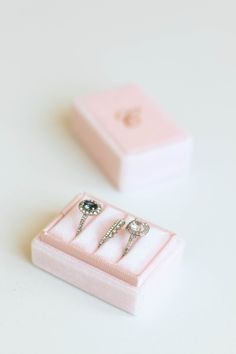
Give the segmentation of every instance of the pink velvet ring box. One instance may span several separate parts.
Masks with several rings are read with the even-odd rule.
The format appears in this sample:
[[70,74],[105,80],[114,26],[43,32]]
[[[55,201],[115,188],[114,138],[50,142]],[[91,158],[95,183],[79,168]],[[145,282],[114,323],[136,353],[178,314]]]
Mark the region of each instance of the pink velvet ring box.
[[[183,241],[172,232],[148,222],[151,231],[145,236],[139,237],[127,255],[122,256],[129,237],[129,234],[125,228],[121,229],[115,236],[98,248],[99,241],[115,220],[123,218],[129,223],[135,216],[105,202],[92,197],[82,192],[37,236],[32,240],[32,261],[35,265],[93,295],[121,309],[134,314],[147,302],[150,302],[151,297],[156,296],[155,290],[160,280],[160,274],[167,274],[166,269],[176,268],[176,261],[180,259],[183,248]],[[76,237],[76,232],[82,215],[78,207],[80,201],[85,199],[94,199],[102,204],[103,210],[101,214],[87,218],[82,232]]]
[[192,138],[168,118],[166,114],[162,113],[157,104],[151,99],[138,87],[134,85],[129,85],[121,88],[83,97],[77,99],[73,116],[73,124],[75,133],[81,143],[115,186],[121,190],[134,190],[140,187],[160,182],[170,178],[182,175],[184,171],[188,170],[192,147]]

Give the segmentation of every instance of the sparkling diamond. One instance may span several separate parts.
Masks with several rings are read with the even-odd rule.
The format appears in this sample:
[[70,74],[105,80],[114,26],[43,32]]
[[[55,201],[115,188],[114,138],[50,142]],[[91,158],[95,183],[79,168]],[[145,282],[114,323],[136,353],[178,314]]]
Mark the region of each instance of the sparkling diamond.
[[127,226],[128,231],[131,233],[135,234],[137,236],[143,236],[147,234],[149,230],[149,225],[139,220],[135,219],[136,220],[131,221]]
[[144,229],[144,227],[142,223],[138,221],[133,221],[130,226],[130,229],[136,232],[142,232]]

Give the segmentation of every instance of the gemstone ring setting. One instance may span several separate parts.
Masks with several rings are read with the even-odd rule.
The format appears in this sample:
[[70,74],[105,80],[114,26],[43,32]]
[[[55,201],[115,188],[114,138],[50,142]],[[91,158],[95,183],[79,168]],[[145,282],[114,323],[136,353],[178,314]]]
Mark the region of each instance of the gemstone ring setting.
[[123,256],[125,256],[130,250],[132,246],[135,239],[139,237],[142,237],[148,234],[150,228],[148,224],[138,219],[135,219],[133,220],[127,224],[126,229],[130,234],[130,236],[124,251]]
[[94,200],[84,199],[86,200],[82,200],[79,204],[78,207],[82,214],[82,216],[80,220],[79,225],[76,232],[76,236],[78,236],[82,230],[85,222],[87,220],[88,216],[96,216],[100,214],[103,210],[102,205],[96,201]]

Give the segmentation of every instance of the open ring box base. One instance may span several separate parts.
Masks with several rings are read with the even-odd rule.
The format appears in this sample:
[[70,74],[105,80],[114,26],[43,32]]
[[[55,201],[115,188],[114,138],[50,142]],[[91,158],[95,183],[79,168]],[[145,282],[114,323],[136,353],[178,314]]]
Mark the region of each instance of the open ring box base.
[[77,206],[82,199],[96,199],[83,193],[72,200],[62,212],[38,235],[32,240],[32,262],[37,266],[75,286],[113,305],[130,313],[135,314],[148,304],[152,303],[151,298],[157,298],[161,279],[166,277],[171,271],[175,269],[181,258],[183,250],[183,241],[172,232],[148,222],[150,230],[148,235],[138,238],[130,251],[126,256],[122,257],[123,251],[130,235],[124,228],[116,235],[100,247],[98,247],[99,240],[106,231],[116,219],[125,218],[127,222],[131,221],[135,216],[96,198],[103,205],[103,212],[95,217],[88,218],[80,235],[76,237],[76,231],[82,214]]

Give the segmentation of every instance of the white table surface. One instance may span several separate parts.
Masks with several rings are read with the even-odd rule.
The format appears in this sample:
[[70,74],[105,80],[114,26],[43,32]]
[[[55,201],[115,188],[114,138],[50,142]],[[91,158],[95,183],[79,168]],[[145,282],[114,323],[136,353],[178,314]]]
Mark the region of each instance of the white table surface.
[[[2,1],[0,3],[0,153],[1,160],[0,267],[0,352],[4,354],[121,353],[201,354],[236,353],[236,287],[235,280],[236,258],[235,212],[236,96],[236,48],[235,1],[166,1],[160,6],[157,1],[26,1]],[[30,259],[30,242],[34,235],[80,190],[85,190],[177,232],[186,242],[185,257],[178,284],[161,302],[158,312],[134,317],[112,307],[32,266]],[[69,123],[70,107],[76,96],[122,84],[128,82],[139,82],[159,101],[161,106],[195,137],[195,146],[190,179],[122,195],[113,188],[72,136]],[[139,202],[147,203],[146,210]]]

